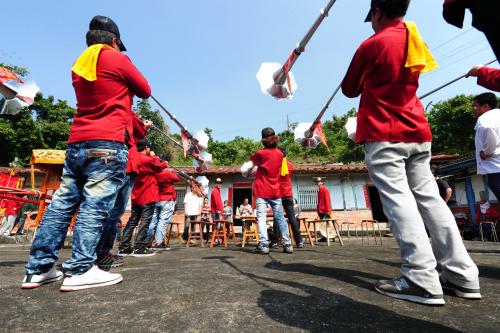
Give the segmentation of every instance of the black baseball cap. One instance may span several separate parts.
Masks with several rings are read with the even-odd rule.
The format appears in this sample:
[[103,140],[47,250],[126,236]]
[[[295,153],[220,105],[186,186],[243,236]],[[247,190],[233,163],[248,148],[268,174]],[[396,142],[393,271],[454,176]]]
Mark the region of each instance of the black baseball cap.
[[89,30],[99,30],[106,31],[112,33],[117,36],[117,41],[120,51],[126,51],[126,49],[122,41],[121,42],[120,33],[117,24],[110,18],[105,16],[97,15],[98,16],[94,16],[89,25]]
[[364,22],[370,22],[373,9],[377,8],[381,9],[385,13],[389,13],[394,14],[397,16],[404,16],[411,0],[371,0],[371,4],[370,9]]
[[272,136],[276,135],[275,134],[275,131],[271,128],[267,127],[269,128],[264,128],[261,132],[262,139]]

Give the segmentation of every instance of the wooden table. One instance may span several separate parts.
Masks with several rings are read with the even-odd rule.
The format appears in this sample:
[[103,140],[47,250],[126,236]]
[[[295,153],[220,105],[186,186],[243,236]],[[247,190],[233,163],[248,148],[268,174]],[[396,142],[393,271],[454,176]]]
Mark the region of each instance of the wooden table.
[[313,229],[314,233],[315,241],[318,242],[317,237],[317,224],[324,223],[326,224],[326,230],[327,246],[330,246],[330,241],[329,228],[328,228],[330,224],[332,225],[334,230],[335,230],[336,234],[334,238],[338,238],[341,245],[342,246],[344,245],[338,228],[337,227],[337,219],[328,218],[327,219],[315,220],[310,220],[306,221],[308,225],[308,228],[312,223],[313,225]]

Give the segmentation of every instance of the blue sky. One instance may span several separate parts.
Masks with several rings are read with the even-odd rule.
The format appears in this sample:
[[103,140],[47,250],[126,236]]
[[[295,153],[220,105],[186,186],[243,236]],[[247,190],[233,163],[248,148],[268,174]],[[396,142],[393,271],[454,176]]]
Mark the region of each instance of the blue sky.
[[[253,138],[259,138],[261,128],[271,126],[280,131],[286,128],[287,114],[291,122],[312,121],[342,78],[358,45],[373,33],[370,25],[363,22],[369,7],[369,0],[338,0],[295,66],[293,71],[299,85],[293,100],[277,101],[261,92],[255,76],[262,62],[283,62],[294,47],[300,41],[328,1],[324,0],[256,0],[246,1],[212,0],[155,1],[107,0],[87,0],[79,5],[72,1],[23,1],[23,18],[4,26],[0,48],[0,61],[27,67],[44,94],[67,100],[72,106],[76,105],[70,78],[70,65],[85,48],[85,35],[90,19],[95,15],[108,15],[117,23],[131,59],[149,80],[154,95],[192,131],[210,127],[217,140],[228,140],[237,135]],[[470,27],[470,15],[466,19],[465,27],[461,30],[447,24],[442,18],[442,1],[430,0],[412,1],[407,18],[415,21],[442,68],[421,77],[420,95],[466,72],[470,66],[493,60],[494,56],[483,35]],[[448,98],[460,93],[473,94],[484,91],[468,78],[425,99],[424,104]],[[359,102],[355,99],[348,99],[338,94],[324,120],[335,114],[341,115]],[[167,120],[172,132],[179,132],[173,123]]]

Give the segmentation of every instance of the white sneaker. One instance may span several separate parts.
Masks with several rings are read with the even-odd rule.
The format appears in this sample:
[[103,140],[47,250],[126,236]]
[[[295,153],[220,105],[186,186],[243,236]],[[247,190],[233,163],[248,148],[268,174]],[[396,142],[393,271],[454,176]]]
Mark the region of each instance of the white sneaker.
[[24,289],[32,289],[37,288],[44,284],[54,282],[63,278],[63,274],[62,271],[58,270],[54,267],[46,273],[40,274],[29,274],[24,277],[21,288]]
[[70,276],[65,278],[61,287],[59,291],[66,291],[64,292],[74,291],[92,288],[112,285],[120,282],[124,279],[121,274],[111,273],[101,270],[97,266],[93,266],[90,270],[80,275],[76,275]]

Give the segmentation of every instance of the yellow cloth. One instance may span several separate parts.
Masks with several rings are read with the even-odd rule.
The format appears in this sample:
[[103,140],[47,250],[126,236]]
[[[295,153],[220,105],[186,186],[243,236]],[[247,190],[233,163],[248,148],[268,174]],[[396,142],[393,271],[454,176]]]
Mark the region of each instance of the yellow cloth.
[[438,65],[430,51],[427,45],[424,41],[420,34],[416,25],[414,22],[405,22],[405,25],[408,31],[408,53],[406,62],[404,66],[410,68],[413,73],[419,73],[417,74],[428,72],[436,69]]
[[76,74],[85,79],[89,81],[95,81],[97,78],[96,74],[97,68],[97,61],[100,53],[102,49],[109,49],[114,50],[113,48],[107,45],[103,44],[95,44],[90,46],[81,54],[72,67],[72,71]]
[[281,167],[280,174],[281,176],[285,176],[289,174],[289,171],[287,163],[287,157],[283,158]]

